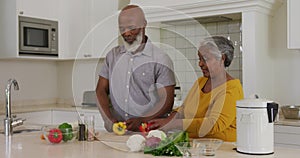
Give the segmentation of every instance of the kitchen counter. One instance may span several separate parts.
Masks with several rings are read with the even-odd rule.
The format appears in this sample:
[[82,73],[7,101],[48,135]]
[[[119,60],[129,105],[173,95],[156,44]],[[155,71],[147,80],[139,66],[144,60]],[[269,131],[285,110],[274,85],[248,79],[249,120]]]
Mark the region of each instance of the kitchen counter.
[[291,126],[295,126],[300,127],[300,120],[296,119],[286,119],[282,117],[282,118],[275,122],[275,125],[280,125]]
[[[21,158],[28,157],[35,158],[35,157],[39,158],[41,157],[46,158],[50,157],[61,158],[65,157],[80,158],[84,157],[87,158],[91,157],[124,158],[150,158],[155,156],[145,154],[141,153],[132,153],[114,149],[106,145],[99,141],[88,142],[86,141],[76,141],[72,143],[52,144],[48,144],[43,140],[40,139],[40,132],[33,132],[31,133],[26,133],[16,134],[11,137],[7,138],[2,134],[0,136],[0,157],[7,158]],[[238,153],[234,150],[235,146],[233,143],[226,142],[218,149],[215,157],[224,158],[252,158],[258,156],[252,155],[247,155]],[[299,156],[300,150],[298,149],[283,148],[275,147],[275,153],[271,155],[259,156],[261,158],[270,158],[277,157],[275,158],[297,157]]]
[[[12,110],[11,108],[12,114],[15,114],[28,112],[32,112],[45,111],[52,110],[69,111],[76,111],[81,110],[90,111],[88,110],[94,111],[98,111],[98,108],[96,107],[86,106],[88,107],[81,106],[77,106],[65,104],[47,104],[43,105],[35,105],[17,106],[12,106]],[[5,106],[1,107],[0,108],[0,115],[6,114],[5,113]]]
[[[81,110],[94,112],[97,111],[97,112],[99,111],[97,107],[92,107],[86,106],[88,107],[70,105],[66,104],[46,104],[44,105],[38,105],[16,106],[12,106],[12,114],[15,114],[27,112],[31,112],[44,111],[51,110],[70,111],[81,111]],[[300,120],[292,119],[285,119],[281,113],[279,116],[279,118],[276,122],[275,120],[275,125],[298,126],[300,126]],[[0,115],[3,115],[5,112],[5,106],[0,106]]]

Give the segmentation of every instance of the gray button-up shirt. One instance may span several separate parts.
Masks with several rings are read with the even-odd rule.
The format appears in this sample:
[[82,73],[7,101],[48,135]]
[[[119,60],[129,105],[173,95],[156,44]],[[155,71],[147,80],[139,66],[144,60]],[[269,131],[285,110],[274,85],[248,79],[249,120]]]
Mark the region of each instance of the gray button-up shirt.
[[114,48],[107,54],[106,59],[99,74],[101,76],[109,80],[109,87],[111,103],[115,111],[125,120],[130,118],[143,116],[152,109],[158,100],[157,89],[166,86],[175,85],[175,78],[173,70],[173,64],[168,55],[152,44],[150,40],[148,39],[143,51],[133,54],[131,52],[127,52],[124,46],[118,46]]

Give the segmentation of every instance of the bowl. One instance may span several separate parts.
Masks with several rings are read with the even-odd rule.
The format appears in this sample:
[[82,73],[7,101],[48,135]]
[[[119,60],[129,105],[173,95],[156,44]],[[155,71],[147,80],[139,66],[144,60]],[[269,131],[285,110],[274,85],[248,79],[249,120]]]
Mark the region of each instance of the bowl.
[[204,146],[202,144],[191,142],[178,142],[180,143],[176,143],[175,145],[182,155],[183,158],[198,157],[200,156],[201,150],[202,150]]
[[300,119],[300,112],[299,114],[300,109],[300,105],[284,105],[286,106],[282,106],[281,109],[283,114],[286,119]]
[[202,146],[202,147],[201,151],[202,155],[207,156],[214,156],[217,149],[222,145],[223,141],[223,140],[218,139],[214,138],[203,138],[199,139],[194,139],[193,142],[195,144],[202,144],[197,146]]
[[68,143],[72,142],[76,140],[78,135],[78,129],[72,128],[68,128],[60,129],[59,130],[58,125],[46,125],[48,126],[43,126],[41,130],[43,134],[43,136],[47,142],[51,144]]

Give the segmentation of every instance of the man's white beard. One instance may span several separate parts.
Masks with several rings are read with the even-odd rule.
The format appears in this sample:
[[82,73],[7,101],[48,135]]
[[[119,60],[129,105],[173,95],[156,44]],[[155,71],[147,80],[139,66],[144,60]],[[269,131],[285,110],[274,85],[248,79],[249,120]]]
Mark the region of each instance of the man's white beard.
[[130,44],[123,39],[125,38],[122,38],[122,40],[126,50],[131,52],[135,52],[140,46],[142,43],[143,38],[142,37],[142,32],[141,30],[137,36],[136,35],[136,40],[132,42],[134,43]]

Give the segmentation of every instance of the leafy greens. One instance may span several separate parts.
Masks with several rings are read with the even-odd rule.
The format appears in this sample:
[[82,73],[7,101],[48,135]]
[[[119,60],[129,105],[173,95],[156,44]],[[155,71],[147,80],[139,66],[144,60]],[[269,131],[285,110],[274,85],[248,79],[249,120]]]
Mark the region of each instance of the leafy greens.
[[184,131],[178,131],[171,134],[171,135],[162,140],[161,141],[156,147],[145,147],[144,150],[144,154],[151,154],[155,156],[182,156],[182,155],[175,145],[176,143],[183,142],[188,142],[189,140],[188,133]]

